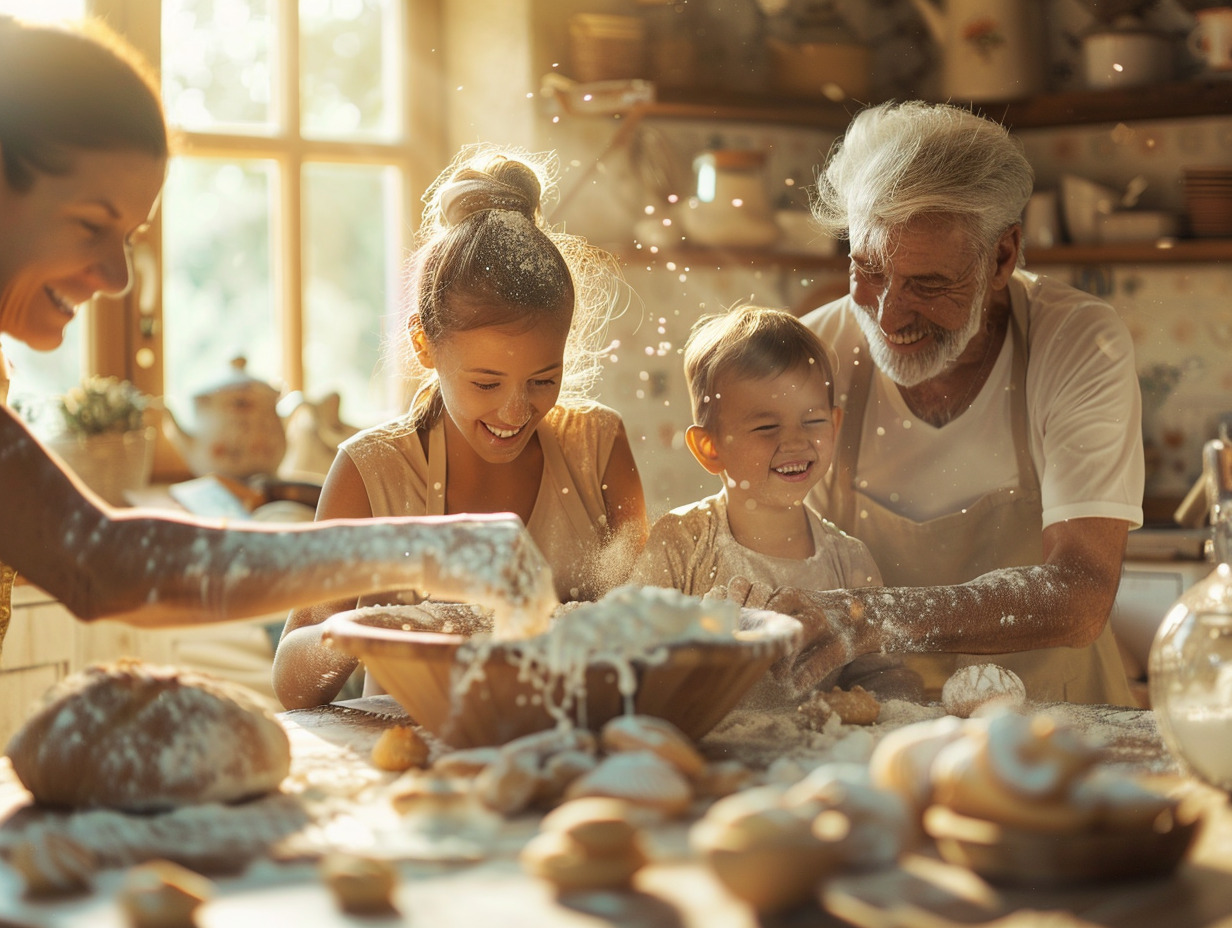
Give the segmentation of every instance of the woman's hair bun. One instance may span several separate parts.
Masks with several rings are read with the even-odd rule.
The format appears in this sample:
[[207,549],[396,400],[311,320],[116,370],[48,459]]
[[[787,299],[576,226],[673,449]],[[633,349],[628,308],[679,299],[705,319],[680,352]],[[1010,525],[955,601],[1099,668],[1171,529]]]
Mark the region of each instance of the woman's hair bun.
[[439,195],[440,213],[447,225],[455,226],[473,214],[488,210],[512,210],[523,214],[536,223],[540,204],[541,188],[537,177],[532,169],[518,161],[498,156],[483,169],[466,168],[458,171],[443,187]]

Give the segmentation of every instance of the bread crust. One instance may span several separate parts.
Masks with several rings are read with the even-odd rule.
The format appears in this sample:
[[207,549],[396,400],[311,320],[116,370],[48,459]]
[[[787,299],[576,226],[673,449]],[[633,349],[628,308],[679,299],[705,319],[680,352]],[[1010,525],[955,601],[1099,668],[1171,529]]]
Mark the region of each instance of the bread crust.
[[40,805],[72,808],[103,807],[136,812],[154,812],[200,803],[238,801],[275,791],[289,771],[291,753],[287,733],[258,695],[239,684],[180,668],[159,666],[128,659],[111,664],[97,664],[69,677],[48,692],[40,706],[11,740],[7,750],[17,777]]

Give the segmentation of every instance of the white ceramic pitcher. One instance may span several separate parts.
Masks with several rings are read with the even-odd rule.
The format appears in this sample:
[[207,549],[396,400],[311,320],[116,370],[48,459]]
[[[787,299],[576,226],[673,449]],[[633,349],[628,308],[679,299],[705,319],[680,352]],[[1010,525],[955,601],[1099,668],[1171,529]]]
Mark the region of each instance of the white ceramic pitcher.
[[942,94],[953,102],[1010,100],[1035,94],[1043,89],[1045,48],[1038,0],[911,0],[943,53]]

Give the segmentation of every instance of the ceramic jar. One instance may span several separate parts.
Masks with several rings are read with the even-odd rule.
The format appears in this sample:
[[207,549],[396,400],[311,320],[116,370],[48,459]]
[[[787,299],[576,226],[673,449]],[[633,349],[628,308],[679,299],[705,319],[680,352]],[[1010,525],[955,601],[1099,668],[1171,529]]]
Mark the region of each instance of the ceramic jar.
[[688,239],[693,244],[707,246],[763,247],[773,244],[780,234],[769,199],[764,172],[766,155],[763,151],[746,149],[718,149],[704,152],[695,158],[696,191],[682,217]]

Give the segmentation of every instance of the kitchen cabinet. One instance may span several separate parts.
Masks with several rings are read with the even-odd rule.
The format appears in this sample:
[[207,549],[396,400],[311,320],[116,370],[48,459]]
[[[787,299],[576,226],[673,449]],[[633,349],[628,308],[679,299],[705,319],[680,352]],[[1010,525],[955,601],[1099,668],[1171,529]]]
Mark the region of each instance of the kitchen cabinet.
[[281,622],[285,615],[181,628],[143,629],[115,621],[80,622],[59,602],[36,586],[20,583],[14,588],[11,621],[0,658],[0,749],[6,744],[44,693],[63,678],[96,662],[109,662],[128,656],[159,664],[174,664],[204,671],[240,682],[274,701],[271,678],[273,648],[264,625],[272,621]]
[[[1232,116],[1232,80],[1190,80],[1143,87],[1069,91],[979,106],[978,111],[1016,130],[1193,118]],[[615,114],[620,123],[605,150],[604,155],[627,144],[640,124],[650,119],[727,121],[828,129],[841,133],[859,107],[857,103],[726,92],[663,90],[654,102],[637,103]],[[1028,250],[1029,266],[1138,264],[1159,265],[1232,261],[1232,239],[1174,239],[1158,244],[1149,242],[1099,245],[1066,245]],[[735,263],[801,270],[846,270],[846,257],[796,254],[770,250],[666,248],[629,251],[621,256],[629,263],[662,263],[666,261],[699,266],[716,263],[720,255],[725,267]],[[587,113],[570,109],[570,96],[559,94],[554,98],[565,113],[579,118]]]

